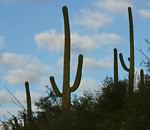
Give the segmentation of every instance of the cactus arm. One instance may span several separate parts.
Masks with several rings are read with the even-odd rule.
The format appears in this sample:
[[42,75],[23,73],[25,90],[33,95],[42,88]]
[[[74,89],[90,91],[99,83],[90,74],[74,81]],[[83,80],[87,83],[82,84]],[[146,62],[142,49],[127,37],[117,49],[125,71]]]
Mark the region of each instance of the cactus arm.
[[124,61],[124,59],[122,53],[120,53],[119,56],[121,64],[125,71],[126,70],[128,73],[129,71],[129,69],[126,65]]
[[83,55],[79,55],[78,58],[78,64],[77,71],[74,83],[72,87],[70,88],[71,92],[75,91],[79,86],[81,80],[82,72],[83,59]]
[[55,80],[53,76],[50,77],[50,82],[53,89],[55,93],[58,97],[62,97],[62,95],[57,86]]

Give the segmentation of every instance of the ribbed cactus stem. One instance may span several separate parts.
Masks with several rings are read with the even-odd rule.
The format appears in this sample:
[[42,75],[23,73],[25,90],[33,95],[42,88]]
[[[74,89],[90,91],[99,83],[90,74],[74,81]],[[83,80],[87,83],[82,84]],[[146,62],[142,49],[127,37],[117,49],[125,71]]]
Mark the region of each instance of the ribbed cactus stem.
[[50,81],[53,89],[57,96],[62,97],[62,109],[65,110],[69,109],[70,108],[71,96],[71,92],[75,91],[79,86],[81,79],[82,72],[83,56],[81,55],[79,55],[78,60],[78,65],[75,79],[74,83],[72,87],[70,85],[70,60],[71,54],[70,50],[71,46],[70,29],[69,21],[68,10],[66,6],[64,6],[62,10],[63,10],[64,24],[64,33],[65,37],[64,42],[65,42],[64,47],[64,63],[63,70],[64,68],[63,73],[63,89],[62,94],[59,90],[55,82],[55,80],[53,76],[50,77]]
[[129,67],[127,67],[124,61],[124,59],[122,53],[119,54],[120,61],[122,66],[124,69],[125,70],[128,72],[129,72],[129,84],[128,91],[129,95],[133,93],[134,83],[134,36],[133,23],[132,12],[131,7],[128,7],[129,24],[129,30],[130,44],[130,57],[128,58],[129,62]]
[[118,57],[117,50],[118,49],[114,48],[114,83],[117,84],[118,82]]
[[134,36],[133,23],[132,12],[131,7],[128,8],[129,18],[129,25],[130,39],[130,63],[129,78],[129,92],[132,93],[133,93],[134,83]]
[[63,80],[63,99],[62,97],[63,106],[62,106],[64,109],[69,108],[70,102],[70,32],[69,19],[67,7],[64,6],[62,10],[63,10],[64,24],[64,31],[65,37],[64,41],[65,39],[64,43],[65,41],[64,50],[64,65]]
[[25,82],[26,96],[27,110],[27,123],[29,126],[30,127],[32,123],[32,110],[31,99],[30,92],[29,85],[28,81]]

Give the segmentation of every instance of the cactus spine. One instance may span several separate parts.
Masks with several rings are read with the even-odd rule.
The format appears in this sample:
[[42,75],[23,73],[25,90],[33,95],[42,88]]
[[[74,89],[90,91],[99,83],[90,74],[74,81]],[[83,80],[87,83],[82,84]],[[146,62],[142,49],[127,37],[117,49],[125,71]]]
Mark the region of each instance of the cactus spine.
[[[26,96],[27,108],[27,129],[29,129],[30,130],[32,126],[32,110],[31,99],[30,92],[29,85],[28,81],[25,82]],[[26,123],[24,124],[25,126],[26,124]]]
[[129,26],[130,38],[130,58],[128,59],[130,63],[129,67],[127,67],[124,61],[122,53],[119,54],[120,61],[122,66],[124,69],[125,70],[129,73],[129,82],[128,93],[131,94],[133,93],[134,83],[134,34],[133,25],[132,12],[131,7],[128,7],[129,22]]
[[118,49],[114,48],[114,83],[117,84],[118,82],[118,57],[117,50]]
[[63,92],[61,93],[58,88],[56,84],[55,80],[53,76],[50,77],[50,81],[53,89],[56,94],[58,97],[62,97],[62,109],[65,110],[69,109],[70,108],[71,96],[71,92],[74,92],[79,86],[81,79],[82,72],[83,56],[81,55],[78,56],[78,64],[77,71],[74,83],[72,87],[70,87],[70,28],[69,21],[68,10],[66,6],[63,7],[64,24],[65,43],[64,48],[64,63],[63,80]]

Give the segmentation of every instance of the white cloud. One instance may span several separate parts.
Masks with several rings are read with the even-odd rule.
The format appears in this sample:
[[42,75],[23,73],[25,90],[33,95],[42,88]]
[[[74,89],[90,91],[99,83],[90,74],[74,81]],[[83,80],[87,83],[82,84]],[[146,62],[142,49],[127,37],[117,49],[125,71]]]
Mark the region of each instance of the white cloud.
[[[13,99],[15,101],[14,97],[12,97],[12,96],[7,90],[4,90],[0,91],[0,106],[6,105],[9,104],[13,104],[16,105],[13,103]],[[24,91],[18,91],[13,93],[13,94],[26,108],[26,96],[25,89],[24,87]],[[30,90],[32,102],[34,105],[34,102],[38,100],[42,95],[41,93]]]
[[97,70],[103,69],[107,69],[112,67],[112,63],[110,59],[105,58],[101,60],[98,60],[93,58],[85,57],[83,63],[84,63],[84,67],[88,69],[97,69],[95,70],[99,69]]
[[139,15],[146,18],[150,18],[150,9],[143,9],[139,10]]
[[79,87],[76,92],[76,94],[81,95],[86,91],[91,91],[92,92],[97,91],[100,87],[100,86],[97,82],[96,80],[92,79],[82,79]]
[[103,12],[94,11],[90,10],[86,9],[88,10],[81,10],[79,16],[77,16],[76,20],[76,24],[77,24],[84,27],[91,29],[97,29],[108,26],[112,23],[112,17],[109,15]]
[[[104,33],[97,35],[81,35],[76,33],[72,33],[71,37],[72,41],[71,39],[72,50],[76,52],[90,51],[95,49],[102,45],[106,44],[110,45],[113,44],[117,44],[122,42],[122,37],[120,35],[113,33]],[[42,48],[47,49],[51,52],[56,52],[63,51],[64,45],[63,34],[60,33],[52,30],[51,30],[47,32],[43,32],[36,35],[35,36],[34,38],[39,48]]]
[[46,3],[50,1],[48,0],[0,0],[0,4],[6,4],[19,3],[23,4],[25,3],[29,3],[40,4],[38,3],[42,4],[40,3]]
[[100,42],[106,44],[116,44],[121,43],[123,39],[120,35],[113,33],[103,33],[98,37],[97,37]]
[[[55,31],[53,30],[51,30],[47,32],[43,32],[36,35],[35,36],[34,38],[37,44],[40,48],[48,49],[51,52],[56,52],[63,51],[64,45],[63,34]],[[86,36],[80,36],[79,34],[75,33],[74,32],[71,36],[72,41],[71,39],[72,49],[75,50],[83,50],[81,51],[95,49],[96,46],[95,43],[94,39],[91,38],[85,35]]]
[[[58,51],[56,52],[63,50],[64,46],[63,34],[55,31],[53,30],[48,31],[50,32],[45,32],[37,34],[34,38],[37,44],[40,48],[48,49],[50,52],[54,52]],[[95,49],[96,46],[95,43],[94,39],[90,38],[90,37],[85,35],[81,36],[79,34],[75,33],[74,32],[71,36],[71,42],[73,50],[86,50],[84,49],[88,50]]]
[[[0,93],[0,106],[4,104],[7,104],[11,102],[11,97],[7,91],[1,90]],[[6,97],[7,97],[7,98],[6,99]]]
[[[25,88],[23,92],[21,91],[22,92],[18,91],[16,92],[15,95],[16,98],[20,100],[19,101],[23,104],[24,104],[25,108],[26,106],[26,97]],[[30,92],[32,103],[33,106],[35,102],[36,101],[43,95],[41,93],[37,92],[34,91],[34,93],[31,89]]]
[[[5,91],[0,91],[0,116],[3,117],[3,116],[7,117],[11,115],[7,112],[13,113],[11,114],[17,115],[18,111],[23,110],[22,106],[21,108],[20,105],[16,105],[19,103],[15,102],[14,104],[14,101],[16,101],[9,92]],[[18,91],[13,93],[13,94],[17,99],[24,107],[25,109],[26,107],[26,99],[25,88],[24,91]],[[35,111],[37,110],[36,106],[34,105],[36,100],[37,102],[38,100],[42,95],[41,92],[34,91],[30,91],[31,95],[32,105],[32,110]]]
[[111,13],[115,13],[119,14],[127,12],[127,8],[130,6],[133,6],[130,0],[97,0],[95,4],[96,5],[99,7],[111,12]]
[[0,65],[2,69],[5,69],[5,75],[3,75],[4,78],[8,83],[13,84],[18,84],[23,83],[27,80],[29,80],[31,82],[39,82],[42,78],[44,76],[48,73],[48,66],[44,64],[41,63],[38,59],[30,57],[31,56],[17,54],[13,53],[3,53],[1,54],[0,55]]
[[56,52],[54,51],[60,51],[63,47],[63,36],[62,34],[55,31],[55,30],[51,30],[47,32],[43,32],[35,35],[34,39],[39,47],[42,48],[49,49],[47,50],[54,52],[52,51]]
[[0,36],[0,49],[4,48],[5,46],[4,37],[2,36]]
[[5,117],[9,116],[10,118],[10,114],[7,112],[9,112],[15,115],[17,114],[18,109],[14,108],[10,107],[12,108],[8,107],[6,111],[6,108],[0,108],[0,117],[4,117],[5,121],[7,118]]

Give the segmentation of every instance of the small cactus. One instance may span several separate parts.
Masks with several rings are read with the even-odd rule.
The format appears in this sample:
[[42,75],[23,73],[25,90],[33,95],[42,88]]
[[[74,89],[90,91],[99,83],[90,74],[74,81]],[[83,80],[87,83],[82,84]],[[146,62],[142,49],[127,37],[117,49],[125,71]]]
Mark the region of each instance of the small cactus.
[[128,7],[129,21],[129,25],[130,39],[130,57],[128,59],[130,63],[129,67],[127,67],[124,61],[124,59],[122,53],[119,54],[120,61],[122,66],[124,69],[125,70],[129,73],[129,82],[128,93],[131,94],[133,93],[134,83],[134,36],[133,25],[132,12],[131,7]]
[[[31,129],[32,123],[32,111],[31,98],[30,93],[29,84],[27,80],[25,83],[26,95],[27,109],[27,123],[24,124],[25,126],[27,124],[27,129]],[[24,116],[25,119],[23,120],[26,120],[26,115],[24,115],[25,117]]]
[[145,79],[144,76],[144,70],[142,68],[140,71],[140,78],[139,91],[141,93],[143,93],[143,91],[145,83],[143,82],[145,82],[144,79]]
[[74,92],[79,86],[81,79],[82,72],[83,56],[81,55],[79,55],[78,60],[78,64],[76,76],[75,81],[72,87],[70,87],[70,45],[71,47],[70,41],[71,37],[70,39],[70,28],[69,21],[68,10],[66,6],[63,7],[64,24],[65,41],[64,52],[64,63],[63,80],[63,92],[61,93],[58,88],[55,82],[55,80],[53,76],[50,77],[50,81],[53,89],[56,94],[58,97],[62,97],[62,109],[65,110],[69,109],[70,108],[71,96],[71,92]]
[[117,50],[118,49],[114,48],[114,83],[117,84],[118,82],[118,57]]

